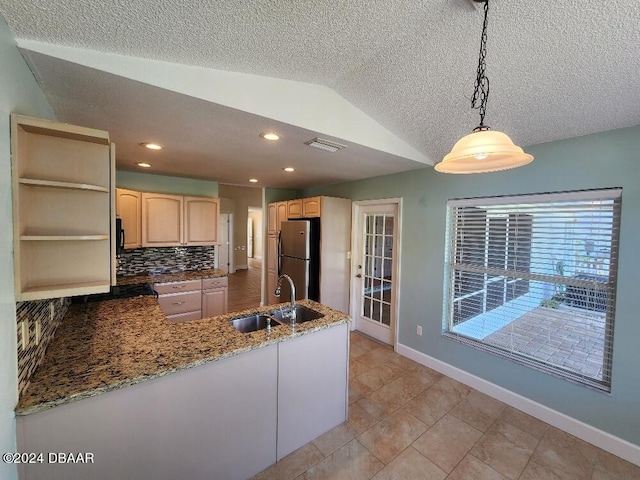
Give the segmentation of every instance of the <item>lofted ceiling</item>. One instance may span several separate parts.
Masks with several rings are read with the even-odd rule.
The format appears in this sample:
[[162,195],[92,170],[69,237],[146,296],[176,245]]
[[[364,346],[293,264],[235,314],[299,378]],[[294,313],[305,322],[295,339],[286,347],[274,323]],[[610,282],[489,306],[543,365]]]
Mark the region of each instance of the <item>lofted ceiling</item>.
[[[470,108],[483,13],[468,0],[260,0],[176,1],[0,0],[0,9],[59,120],[108,130],[118,149],[118,168],[131,169],[142,159],[153,163],[152,173],[211,179],[245,186],[249,177],[259,178],[258,186],[302,188],[421,168],[439,161],[459,138],[478,124],[477,112]],[[609,0],[605,2],[520,0],[490,0],[487,71],[492,86],[485,123],[510,135],[517,144],[524,146],[640,124],[640,3],[635,0]],[[163,78],[144,80],[102,66],[99,55],[93,63],[31,47],[33,42],[107,55],[153,60],[185,66],[185,77],[194,76],[187,66],[202,67],[197,71],[235,72],[247,79],[267,77],[295,83],[284,83],[274,115],[247,107],[219,92],[204,96],[163,83]],[[322,120],[318,86],[327,89],[356,112]],[[335,154],[312,149],[302,143],[317,136],[348,145]],[[256,135],[266,129],[278,130],[284,138],[278,143],[267,143]],[[166,147],[158,154],[143,151],[139,143],[155,139]],[[307,101],[286,94],[287,84],[308,92]],[[306,107],[317,115],[314,121],[300,121]],[[291,165],[298,169],[291,175],[280,170]]]

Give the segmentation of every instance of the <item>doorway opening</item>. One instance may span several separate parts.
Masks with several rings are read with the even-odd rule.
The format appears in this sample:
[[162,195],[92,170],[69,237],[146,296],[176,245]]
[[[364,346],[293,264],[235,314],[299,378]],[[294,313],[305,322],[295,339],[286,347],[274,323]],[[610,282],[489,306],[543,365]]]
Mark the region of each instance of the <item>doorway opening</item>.
[[259,307],[261,302],[262,256],[263,243],[262,236],[263,227],[262,220],[262,207],[249,206],[247,210],[246,237],[246,264],[242,266],[244,268],[237,268],[233,275],[229,275],[229,292],[228,296],[229,312]]
[[262,229],[262,214],[263,188],[247,187],[233,185],[219,184],[218,194],[221,200],[221,211],[231,213],[233,220],[229,228],[230,242],[231,246],[228,250],[230,267],[228,277],[228,312],[232,312],[259,307],[262,287]]

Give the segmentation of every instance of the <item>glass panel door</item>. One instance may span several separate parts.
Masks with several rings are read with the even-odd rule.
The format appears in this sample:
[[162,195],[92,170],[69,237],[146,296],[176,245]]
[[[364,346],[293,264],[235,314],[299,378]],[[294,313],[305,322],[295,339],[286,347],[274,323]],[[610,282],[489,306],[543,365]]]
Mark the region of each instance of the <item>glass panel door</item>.
[[357,329],[386,343],[392,344],[395,330],[394,319],[394,305],[395,262],[394,258],[395,242],[396,205],[383,205],[362,207],[360,219],[361,250],[358,257],[360,260],[357,275],[360,281],[358,291],[358,309],[359,318]]

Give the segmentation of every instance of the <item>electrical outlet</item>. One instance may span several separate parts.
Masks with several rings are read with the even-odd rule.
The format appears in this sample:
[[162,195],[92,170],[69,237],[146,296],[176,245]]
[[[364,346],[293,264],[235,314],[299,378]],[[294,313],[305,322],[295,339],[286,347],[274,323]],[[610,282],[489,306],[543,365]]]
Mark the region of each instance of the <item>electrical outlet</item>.
[[36,320],[35,327],[35,344],[36,346],[39,345],[41,337],[41,324],[40,320]]
[[29,342],[29,329],[28,318],[27,320],[23,320],[21,323],[21,331],[22,349],[25,350],[27,349]]
[[418,336],[422,336],[422,326],[418,325],[417,325],[416,329],[416,333]]

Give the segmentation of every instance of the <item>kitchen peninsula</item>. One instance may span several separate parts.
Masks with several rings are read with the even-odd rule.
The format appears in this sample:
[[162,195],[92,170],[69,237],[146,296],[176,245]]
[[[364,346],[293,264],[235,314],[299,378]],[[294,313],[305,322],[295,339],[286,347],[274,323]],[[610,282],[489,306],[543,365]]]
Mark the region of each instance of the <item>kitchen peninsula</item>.
[[286,325],[244,334],[231,327],[229,319],[269,309],[263,308],[182,323],[169,323],[152,295],[72,305],[16,409],[19,451],[92,452],[96,463],[85,465],[22,465],[22,478],[106,478],[248,478],[346,419],[348,360],[348,315],[306,299],[299,303],[324,315],[320,318],[296,325],[295,330]]

